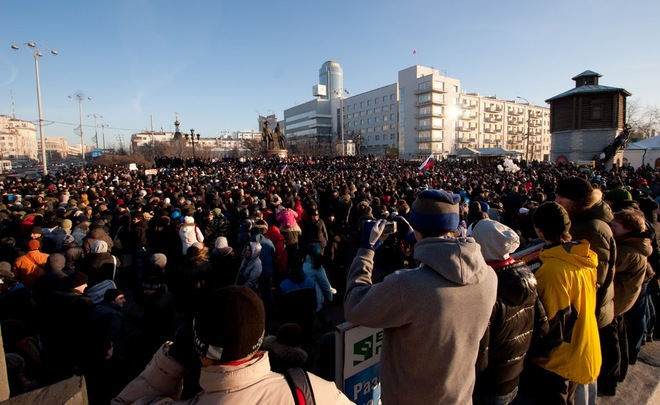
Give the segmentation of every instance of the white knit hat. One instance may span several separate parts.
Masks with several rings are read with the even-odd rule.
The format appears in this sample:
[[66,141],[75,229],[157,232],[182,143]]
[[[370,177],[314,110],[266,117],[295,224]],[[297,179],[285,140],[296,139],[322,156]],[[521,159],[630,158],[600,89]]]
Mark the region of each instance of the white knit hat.
[[514,252],[520,245],[519,237],[515,231],[507,226],[497,221],[489,219],[482,219],[477,222],[472,231],[472,236],[481,247],[482,254],[486,262],[501,261],[509,258],[509,254]]

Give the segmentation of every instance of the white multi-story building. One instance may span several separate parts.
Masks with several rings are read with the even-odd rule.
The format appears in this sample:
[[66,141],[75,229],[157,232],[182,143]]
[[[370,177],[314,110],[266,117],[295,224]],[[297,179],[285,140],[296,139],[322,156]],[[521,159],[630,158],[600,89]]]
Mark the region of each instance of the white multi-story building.
[[38,158],[39,147],[36,137],[36,128],[33,123],[4,115],[0,115],[0,154],[2,159],[17,161],[36,161]]
[[[320,75],[320,85],[315,87],[316,99],[286,110],[284,114],[287,139],[298,144],[321,138],[347,143],[346,154],[372,154],[410,159],[426,158],[431,152],[438,158],[445,158],[465,148],[499,148],[518,151],[526,158],[534,160],[548,160],[550,153],[549,108],[511,100],[505,100],[462,91],[460,80],[441,75],[437,69],[416,65],[398,72],[398,82],[356,95],[348,95],[344,88],[328,93],[324,74]],[[332,65],[340,68],[338,63],[332,61]]]

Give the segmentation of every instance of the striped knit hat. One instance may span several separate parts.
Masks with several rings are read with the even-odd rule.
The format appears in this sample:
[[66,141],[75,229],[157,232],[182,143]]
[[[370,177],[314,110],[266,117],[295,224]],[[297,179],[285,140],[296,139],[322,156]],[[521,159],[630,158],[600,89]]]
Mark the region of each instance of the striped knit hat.
[[420,232],[442,232],[455,231],[459,224],[460,219],[459,214],[459,208],[460,196],[443,190],[424,190],[418,196],[412,205],[409,215],[409,222],[414,229]]

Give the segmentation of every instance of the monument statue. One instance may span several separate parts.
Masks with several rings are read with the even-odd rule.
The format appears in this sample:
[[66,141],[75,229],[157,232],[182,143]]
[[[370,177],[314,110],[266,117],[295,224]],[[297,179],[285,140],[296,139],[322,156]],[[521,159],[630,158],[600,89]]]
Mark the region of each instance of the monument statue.
[[273,137],[273,133],[268,122],[269,121],[264,121],[262,129],[262,141],[264,144],[265,150],[268,150],[272,148]]
[[284,145],[285,136],[283,132],[279,123],[277,123],[275,130],[276,140],[277,138],[279,149],[285,149],[285,143]]

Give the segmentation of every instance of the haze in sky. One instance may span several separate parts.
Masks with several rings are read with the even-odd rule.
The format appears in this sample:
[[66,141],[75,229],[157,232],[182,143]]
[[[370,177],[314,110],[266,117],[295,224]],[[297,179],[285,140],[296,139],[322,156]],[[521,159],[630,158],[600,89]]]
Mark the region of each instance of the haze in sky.
[[[97,1],[3,0],[0,33],[0,114],[38,123],[34,58],[27,45],[15,52],[10,45],[35,41],[43,53],[39,66],[46,137],[66,137],[73,146],[81,140],[74,132],[79,123],[79,103],[72,95],[82,94],[85,144],[92,143],[95,114],[98,134],[102,131],[108,148],[142,130],[172,131],[176,115],[184,133],[192,128],[203,137],[216,137],[240,130],[258,130],[257,115],[275,114],[283,120],[283,110],[313,99],[311,87],[318,83],[319,69],[326,60],[339,61],[344,71],[344,87],[353,95],[397,82],[398,71],[416,64],[437,68],[442,74],[461,80],[462,90],[511,100],[520,95],[536,105],[545,105],[544,101],[575,86],[572,77],[588,69],[602,74],[600,85],[626,88],[641,105],[660,106],[660,52],[658,27],[660,4],[657,0],[604,1],[600,0],[507,1],[381,0],[349,0],[322,1],[306,0],[230,1],[117,0]],[[59,51],[57,57],[49,53],[49,48]]]

